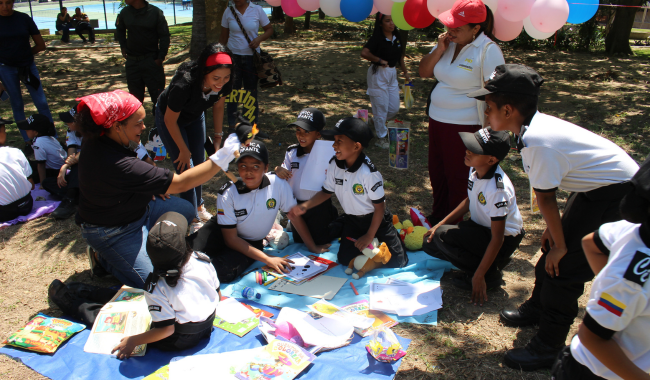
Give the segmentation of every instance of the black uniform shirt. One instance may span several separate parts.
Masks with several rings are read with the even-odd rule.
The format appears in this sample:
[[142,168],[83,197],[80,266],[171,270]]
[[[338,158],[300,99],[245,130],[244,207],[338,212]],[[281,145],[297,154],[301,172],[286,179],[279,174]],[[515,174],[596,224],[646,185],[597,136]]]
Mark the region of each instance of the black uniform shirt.
[[368,48],[372,54],[387,62],[390,67],[394,67],[399,64],[402,53],[402,48],[398,36],[393,35],[392,41],[388,40],[383,34],[380,35],[374,34],[364,46],[364,48]]
[[155,54],[157,59],[164,59],[167,54],[170,44],[170,34],[167,22],[164,16],[163,11],[145,1],[145,7],[137,9],[131,6],[126,6],[119,14],[116,20],[116,35],[120,45],[121,49],[125,51],[127,55],[136,56],[141,56],[149,54]]

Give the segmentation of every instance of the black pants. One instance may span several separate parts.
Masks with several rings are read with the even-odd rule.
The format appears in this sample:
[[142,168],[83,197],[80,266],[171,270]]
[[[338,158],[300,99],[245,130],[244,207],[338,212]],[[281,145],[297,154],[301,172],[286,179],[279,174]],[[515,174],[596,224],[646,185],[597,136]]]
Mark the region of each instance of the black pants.
[[0,223],[9,221],[15,219],[20,216],[25,216],[29,214],[32,210],[33,206],[33,199],[30,191],[28,194],[21,198],[7,205],[0,205]]
[[[478,268],[492,237],[491,229],[470,220],[460,222],[458,225],[443,225],[437,229],[431,242],[423,244],[423,251],[436,258],[448,261],[471,277]],[[513,253],[519,246],[525,234],[523,229],[520,234],[513,236],[505,236],[503,243],[494,261],[486,273],[485,277],[496,275],[508,264]]]
[[213,329],[213,323],[215,316],[214,311],[213,314],[205,320],[201,322],[190,322],[182,324],[175,323],[175,330],[173,334],[159,341],[151,343],[151,346],[166,351],[178,351],[187,349],[196,346],[202,339],[209,338]]
[[551,372],[551,380],[592,380],[605,379],[596,375],[587,367],[576,361],[571,352],[570,346],[566,346],[559,353],[555,363],[553,365]]
[[[362,253],[354,246],[355,242],[348,239],[348,237],[356,239],[367,233],[370,227],[374,213],[360,216],[346,214],[342,216],[343,221],[343,225],[338,256],[338,260],[340,264],[347,267],[350,261]],[[384,266],[390,268],[401,268],[408,264],[408,258],[404,244],[399,237],[398,233],[392,223],[392,215],[387,211],[384,216],[375,236],[380,243],[385,242],[392,256],[390,261]]]
[[82,40],[86,40],[82,33],[87,30],[89,37],[90,42],[95,42],[95,38],[94,29],[91,25],[90,23],[85,22],[81,22],[76,26],[75,31]]
[[[225,283],[231,282],[244,272],[246,268],[255,262],[253,259],[227,246],[220,227],[215,216],[209,221],[198,231],[187,239],[192,246],[193,250],[205,253],[210,257],[217,273],[220,282]],[[256,241],[246,241],[253,247],[261,251],[263,250],[263,243],[261,239]]]
[[553,347],[561,347],[565,345],[566,338],[572,324],[579,311],[578,300],[584,291],[584,283],[591,280],[594,275],[588,263],[582,248],[581,241],[583,237],[596,230],[603,224],[621,220],[619,205],[622,198],[632,187],[631,183],[625,182],[604,187],[585,193],[571,193],[567,201],[566,207],[561,219],[564,236],[568,251],[559,263],[559,276],[552,278],[545,271],[546,254],[542,255],[535,267],[535,284],[530,300],[542,308],[539,329],[537,336],[546,344]]
[[70,25],[66,23],[65,24],[61,24],[61,25],[56,27],[57,31],[62,31],[62,34],[61,41],[65,42],[69,42],[69,37]]
[[[331,236],[329,228],[329,224],[335,220],[338,216],[338,212],[332,203],[331,197],[330,199],[313,208],[308,210],[302,217],[316,245],[323,245],[331,242],[335,237]],[[296,230],[292,226],[293,238],[295,243],[303,243],[303,240]],[[299,204],[305,201],[298,201]]]
[[156,105],[159,95],[164,89],[166,80],[164,70],[162,66],[156,64],[156,59],[155,54],[146,54],[148,55],[136,56],[128,55],[125,65],[127,85],[129,92],[142,102],[144,101],[145,93],[145,88],[147,88],[153,105],[151,113],[155,115]]
[[70,168],[70,173],[66,174],[65,178],[67,182],[67,185],[63,187],[59,187],[57,181],[58,171],[56,177],[53,177],[48,174],[41,185],[48,192],[61,198],[70,198],[70,200],[76,202],[78,198],[79,191],[78,190],[79,186],[78,173],[78,165],[75,165]]

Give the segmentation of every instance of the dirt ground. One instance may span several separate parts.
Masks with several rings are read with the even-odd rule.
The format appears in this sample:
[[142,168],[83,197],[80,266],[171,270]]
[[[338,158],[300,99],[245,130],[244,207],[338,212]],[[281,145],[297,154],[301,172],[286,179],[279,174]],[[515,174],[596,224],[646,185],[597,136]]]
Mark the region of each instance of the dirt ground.
[[[506,286],[488,293],[489,300],[482,308],[469,304],[469,292],[458,290],[448,284],[449,273],[442,280],[444,306],[438,313],[439,326],[401,324],[394,328],[397,333],[411,339],[412,343],[397,375],[396,379],[549,379],[548,370],[528,373],[511,370],[500,363],[505,350],[524,345],[535,334],[535,328],[509,328],[499,322],[498,313],[502,308],[517,305],[529,297],[534,278],[533,269],[539,255],[539,240],[545,227],[541,215],[530,213],[529,185],[518,154],[513,153],[502,165],[515,185],[527,235],[505,272]],[[507,62],[526,64],[538,70],[545,79],[540,107],[541,111],[567,119],[615,141],[640,162],[650,152],[649,91],[650,62],[647,57],[613,58],[599,55],[541,51],[513,51],[503,48]],[[271,166],[280,164],[287,146],[296,142],[292,131],[285,127],[303,107],[314,106],[324,111],[330,128],[341,118],[352,114],[359,108],[369,108],[366,86],[367,63],[359,58],[362,42],[357,39],[349,42],[332,41],[331,35],[313,39],[305,32],[294,37],[271,40],[264,45],[276,58],[285,82],[283,86],[260,91],[260,125],[272,138],[266,142],[271,152]],[[47,216],[27,223],[0,230],[0,337],[4,338],[19,328],[38,312],[60,317],[61,311],[47,300],[47,289],[52,280],[91,282],[98,285],[114,285],[114,280],[91,280],[85,254],[85,243],[72,219],[58,222]],[[401,109],[398,118],[412,123],[409,171],[397,171],[388,167],[388,152],[372,146],[366,152],[384,175],[388,206],[403,220],[411,207],[417,207],[428,215],[432,204],[427,168],[428,141],[427,118],[423,111],[432,81],[418,77],[417,68],[421,55],[431,49],[432,43],[424,41],[409,44],[407,65],[415,84],[414,93],[417,103],[409,110]],[[54,114],[68,110],[76,97],[92,93],[126,88],[123,60],[115,47],[92,49],[46,51],[36,57],[51,110]],[[3,355],[0,359],[0,379],[41,379],[45,377]],[[173,74],[188,38],[186,32],[175,35],[166,71],[169,80]],[[220,174],[203,186],[205,201],[210,212],[215,213],[216,191],[226,178]],[[9,127],[9,145],[22,147],[23,143],[16,129]],[[8,101],[0,104],[0,117],[12,117]],[[572,333],[582,318],[587,297],[583,296],[580,301],[581,311]],[[27,113],[36,112],[29,98],[25,97]],[[57,123],[60,138],[65,136],[64,124]],[[206,123],[210,133],[212,115],[208,113]],[[149,114],[145,122],[150,128],[154,123]],[[560,193],[562,206],[568,194]]]

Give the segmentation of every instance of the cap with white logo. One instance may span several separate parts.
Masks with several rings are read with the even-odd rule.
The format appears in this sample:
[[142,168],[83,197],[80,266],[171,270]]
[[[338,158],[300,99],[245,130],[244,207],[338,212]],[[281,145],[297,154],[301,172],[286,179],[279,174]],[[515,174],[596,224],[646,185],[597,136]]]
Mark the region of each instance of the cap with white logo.
[[485,129],[482,129],[474,133],[464,132],[458,132],[464,144],[468,150],[475,154],[495,156],[500,161],[506,157],[510,149],[510,136],[508,132],[504,131],[494,131],[489,128]]
[[288,127],[292,126],[296,126],[301,128],[308,132],[316,131],[320,131],[324,128],[326,121],[325,117],[321,111],[315,108],[306,108],[301,110],[298,116],[296,121],[288,125]]
[[440,13],[439,18],[440,22],[449,28],[457,28],[469,24],[478,24],[484,22],[487,17],[487,12],[486,7],[481,0],[457,0],[450,10]]
[[270,163],[269,162],[269,156],[268,151],[264,143],[258,140],[252,140],[248,146],[242,145],[239,150],[240,157],[237,160],[238,163],[242,158],[249,156],[254,158],[266,164]]

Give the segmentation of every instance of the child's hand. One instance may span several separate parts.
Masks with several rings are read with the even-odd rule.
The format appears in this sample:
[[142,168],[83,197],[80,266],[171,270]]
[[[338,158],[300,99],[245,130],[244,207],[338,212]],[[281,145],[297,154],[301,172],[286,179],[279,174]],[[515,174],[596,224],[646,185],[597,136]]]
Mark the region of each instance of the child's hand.
[[292,171],[290,171],[280,166],[278,166],[275,168],[275,172],[277,176],[285,180],[287,180],[291,178],[292,176]]
[[112,355],[114,352],[118,351],[116,355],[118,359],[124,359],[129,358],[135,347],[135,345],[130,342],[130,337],[123,337],[120,342],[111,352]]
[[67,166],[72,166],[78,163],[78,159],[77,156],[68,156],[65,161],[65,164],[69,165]]
[[475,274],[472,279],[472,290],[471,301],[475,305],[480,304],[478,305],[483,306],[483,301],[487,301],[487,288],[484,276],[480,276]]
[[65,179],[65,173],[66,171],[62,169],[59,174],[57,178],[57,184],[59,187],[60,188],[67,186],[67,182]]
[[323,245],[314,245],[312,248],[308,247],[309,251],[316,254],[320,254],[326,252],[328,252],[331,245],[332,244],[325,244]]
[[364,236],[359,237],[355,243],[355,247],[360,251],[362,251],[366,248],[371,244],[374,237],[367,234],[362,235]]
[[305,214],[307,210],[302,204],[294,206],[290,211],[290,214],[297,216],[299,216]]
[[291,271],[290,266],[290,264],[294,263],[294,262],[285,258],[281,257],[269,257],[266,264],[272,269],[278,272],[279,273],[287,273]]
[[549,252],[546,256],[545,269],[549,276],[553,278],[559,276],[559,262],[564,256],[567,252],[566,248],[563,249],[553,246]]
[[424,238],[425,238],[427,243],[430,243],[436,231],[442,224],[443,223],[439,223],[431,228],[424,234]]

